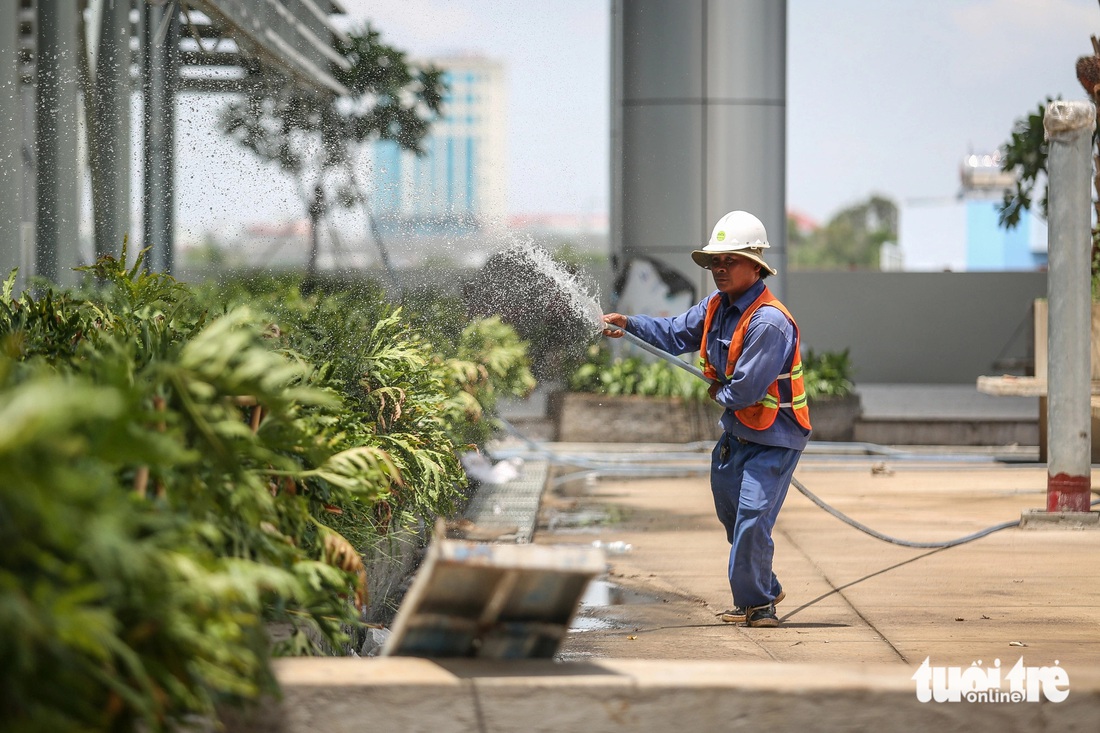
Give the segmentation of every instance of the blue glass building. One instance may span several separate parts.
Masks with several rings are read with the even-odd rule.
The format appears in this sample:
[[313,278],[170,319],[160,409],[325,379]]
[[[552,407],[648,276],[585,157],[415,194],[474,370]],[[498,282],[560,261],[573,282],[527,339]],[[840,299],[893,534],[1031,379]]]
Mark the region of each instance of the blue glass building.
[[404,236],[441,236],[462,235],[480,231],[502,221],[505,213],[505,85],[502,64],[476,56],[431,59],[427,62],[444,70],[443,78],[448,90],[444,98],[443,117],[432,126],[430,135],[423,141],[423,155],[404,151],[393,141],[379,141],[373,145],[374,207],[380,224],[386,231]]

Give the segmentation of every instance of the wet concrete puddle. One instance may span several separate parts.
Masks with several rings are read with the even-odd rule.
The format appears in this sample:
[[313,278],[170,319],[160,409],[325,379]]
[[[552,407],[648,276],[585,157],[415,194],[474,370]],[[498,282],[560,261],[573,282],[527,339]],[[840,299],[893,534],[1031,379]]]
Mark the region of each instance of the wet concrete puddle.
[[604,616],[609,608],[616,606],[657,603],[660,599],[655,596],[628,589],[604,579],[596,579],[591,581],[585,593],[582,597],[578,611],[570,626],[569,632],[581,632],[602,629],[615,628],[619,625],[615,621]]

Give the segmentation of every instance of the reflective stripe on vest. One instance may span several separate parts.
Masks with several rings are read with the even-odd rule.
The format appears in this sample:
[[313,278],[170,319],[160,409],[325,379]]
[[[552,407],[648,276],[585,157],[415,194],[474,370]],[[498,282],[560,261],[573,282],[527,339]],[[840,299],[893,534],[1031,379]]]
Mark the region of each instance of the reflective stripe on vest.
[[[733,412],[749,429],[764,430],[772,426],[780,408],[790,409],[797,422],[807,430],[811,429],[807,399],[803,378],[803,366],[800,353],[800,340],[798,327],[790,313],[771,293],[766,286],[761,294],[743,313],[731,338],[727,360],[726,377],[732,376],[741,353],[751,317],[760,307],[767,306],[774,307],[781,311],[795,329],[795,342],[792,363],[789,371],[780,375],[768,388],[763,398],[755,404]],[[700,349],[704,364],[704,374],[713,380],[718,378],[717,371],[707,356],[706,344],[714,316],[721,303],[722,293],[716,293],[708,303]],[[781,401],[781,390],[789,393],[788,401]]]

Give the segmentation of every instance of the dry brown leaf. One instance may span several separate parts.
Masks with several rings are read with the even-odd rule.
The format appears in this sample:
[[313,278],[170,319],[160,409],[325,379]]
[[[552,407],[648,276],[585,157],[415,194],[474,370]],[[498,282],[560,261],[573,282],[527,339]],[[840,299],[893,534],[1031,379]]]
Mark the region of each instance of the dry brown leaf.
[[366,569],[360,554],[350,542],[336,531],[327,528],[323,530],[323,542],[325,562],[346,572],[357,574],[357,581],[355,591],[355,601],[357,609],[362,610],[365,606],[369,597],[368,593]]

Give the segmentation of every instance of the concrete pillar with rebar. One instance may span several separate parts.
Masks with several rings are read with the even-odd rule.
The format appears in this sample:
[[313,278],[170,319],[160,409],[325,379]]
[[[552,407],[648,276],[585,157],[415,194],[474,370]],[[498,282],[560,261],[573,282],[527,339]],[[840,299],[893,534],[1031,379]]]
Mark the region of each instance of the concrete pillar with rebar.
[[1096,107],[1089,101],[1054,101],[1047,107],[1044,124],[1048,145],[1048,257],[1049,261],[1048,284],[1049,313],[1048,330],[1048,470],[1047,512],[1085,512],[1089,511],[1091,454],[1090,336],[1091,330],[1091,219],[1092,139],[1096,124]]

